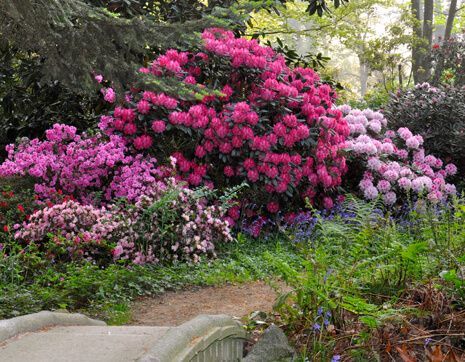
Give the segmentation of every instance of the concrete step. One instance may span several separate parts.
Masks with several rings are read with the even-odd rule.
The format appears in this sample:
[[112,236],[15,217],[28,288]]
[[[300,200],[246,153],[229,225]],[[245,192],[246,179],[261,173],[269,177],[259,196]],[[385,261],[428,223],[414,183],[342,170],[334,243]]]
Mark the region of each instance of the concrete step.
[[225,315],[211,316],[202,315],[178,327],[116,326],[106,326],[103,322],[93,320],[81,315],[46,312],[42,312],[31,315],[0,321],[0,362],[126,362],[130,361],[153,362],[195,361],[201,362],[238,361],[242,359],[243,342],[245,337],[245,330],[230,317]]

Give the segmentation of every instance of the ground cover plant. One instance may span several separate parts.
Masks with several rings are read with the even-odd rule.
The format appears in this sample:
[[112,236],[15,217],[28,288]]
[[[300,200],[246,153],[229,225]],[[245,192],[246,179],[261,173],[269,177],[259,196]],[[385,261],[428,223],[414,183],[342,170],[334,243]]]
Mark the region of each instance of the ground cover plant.
[[94,263],[74,261],[64,264],[59,264],[49,261],[44,264],[42,255],[28,251],[5,258],[5,254],[1,251],[0,268],[1,273],[0,292],[0,318],[8,318],[42,310],[66,309],[72,311],[80,311],[116,324],[126,323],[130,317],[130,303],[135,297],[156,295],[168,290],[174,290],[190,286],[220,285],[226,283],[238,283],[271,277],[278,272],[268,263],[266,255],[270,254],[279,255],[291,265],[298,267],[302,259],[290,245],[276,238],[265,240],[250,239],[241,236],[237,242],[224,246],[218,250],[218,257],[214,260],[204,260],[195,264],[182,263],[172,264],[152,264],[125,266],[116,263],[104,268]]
[[293,289],[278,298],[276,308],[278,314],[268,320],[282,325],[300,348],[302,359],[315,361],[344,360],[438,360],[461,361],[464,355],[463,344],[463,279],[464,231],[462,226],[465,207],[463,199],[455,200],[453,205],[432,205],[421,199],[399,218],[395,218],[383,208],[380,200],[369,203],[349,197],[340,210],[327,214],[316,213],[300,220],[297,225],[290,224],[286,230],[287,237],[294,242],[306,260],[302,263],[304,269],[292,267],[278,256],[269,255],[269,263],[279,270],[285,280]]

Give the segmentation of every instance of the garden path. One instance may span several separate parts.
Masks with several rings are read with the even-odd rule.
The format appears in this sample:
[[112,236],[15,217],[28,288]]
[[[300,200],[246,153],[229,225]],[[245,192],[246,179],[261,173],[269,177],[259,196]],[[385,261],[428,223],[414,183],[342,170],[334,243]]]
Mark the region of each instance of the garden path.
[[223,286],[207,287],[197,287],[179,291],[167,292],[160,296],[149,298],[143,298],[135,302],[132,309],[133,313],[131,322],[128,324],[135,325],[160,326],[177,326],[191,319],[200,314],[226,314],[235,317],[241,318],[255,311],[263,311],[267,312],[271,311],[277,295],[275,291],[263,281],[256,281],[240,284],[228,284]]

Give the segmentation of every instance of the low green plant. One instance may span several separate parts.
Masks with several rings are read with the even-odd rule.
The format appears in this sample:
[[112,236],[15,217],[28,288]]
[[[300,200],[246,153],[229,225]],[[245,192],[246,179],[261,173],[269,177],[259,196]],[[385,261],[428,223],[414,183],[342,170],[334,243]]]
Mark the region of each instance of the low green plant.
[[130,315],[130,302],[137,296],[160,294],[167,290],[173,290],[192,285],[217,285],[229,282],[243,282],[266,278],[278,274],[279,270],[268,262],[267,255],[271,254],[279,256],[294,268],[298,269],[302,259],[291,244],[280,241],[278,237],[267,239],[253,240],[239,234],[238,241],[222,246],[216,259],[203,261],[197,264],[180,263],[142,266],[136,265],[128,266],[116,264],[103,268],[89,262],[79,263],[73,262],[62,265],[49,264],[33,273],[24,274],[20,254],[13,258],[0,258],[0,318],[6,318],[42,310],[65,309],[72,311],[81,311],[117,324],[126,322]]
[[[349,343],[354,346],[367,344],[374,332],[383,326],[385,322],[400,323],[406,316],[418,313],[407,304],[400,303],[403,292],[432,282],[441,289],[440,275],[443,279],[442,288],[448,292],[449,297],[459,302],[465,301],[463,274],[465,269],[465,257],[456,257],[456,255],[465,255],[463,229],[465,210],[464,200],[456,199],[453,204],[444,205],[432,204],[422,200],[408,206],[408,211],[396,212],[386,209],[377,201],[367,203],[349,196],[340,211],[325,216],[315,212],[316,222],[310,224],[306,239],[299,239],[297,246],[304,258],[303,269],[295,268],[271,253],[267,254],[268,260],[279,272],[291,290],[280,295],[275,306],[289,334],[293,336],[302,349],[316,361],[329,361],[337,345],[336,341],[344,340],[344,331],[351,330]],[[360,358],[362,354],[369,359],[385,352],[353,349],[351,358]],[[291,227],[287,235],[292,241],[294,231]]]

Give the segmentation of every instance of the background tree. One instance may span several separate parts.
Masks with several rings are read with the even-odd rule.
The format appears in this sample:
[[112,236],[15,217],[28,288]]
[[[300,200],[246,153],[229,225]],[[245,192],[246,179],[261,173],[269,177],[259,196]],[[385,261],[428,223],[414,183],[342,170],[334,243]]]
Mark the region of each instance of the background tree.
[[458,0],[451,0],[450,3],[445,29],[444,38],[445,40],[449,39],[452,33],[453,26],[455,18],[457,12]]

